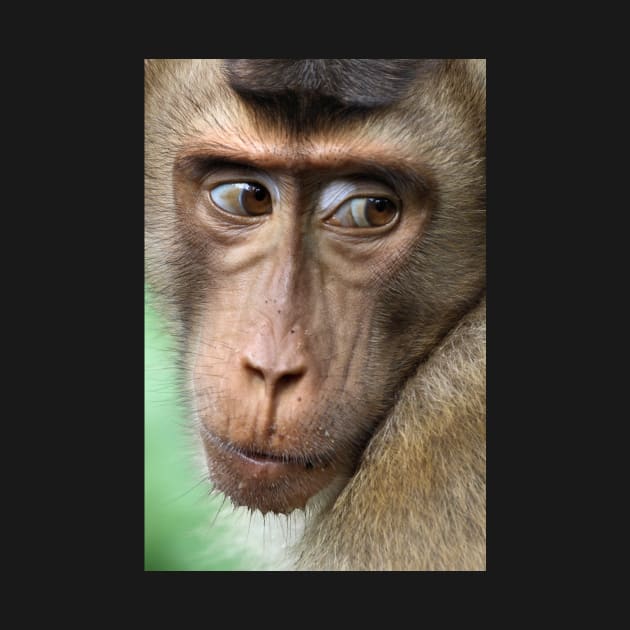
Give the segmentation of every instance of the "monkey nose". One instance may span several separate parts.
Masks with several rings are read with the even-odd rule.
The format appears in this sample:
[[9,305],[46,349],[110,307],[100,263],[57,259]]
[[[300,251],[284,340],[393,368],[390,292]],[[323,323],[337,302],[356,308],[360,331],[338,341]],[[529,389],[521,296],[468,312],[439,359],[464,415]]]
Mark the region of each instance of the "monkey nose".
[[281,390],[289,389],[299,383],[307,372],[306,362],[299,356],[288,357],[283,360],[279,358],[255,356],[251,354],[246,354],[242,357],[241,365],[251,380],[257,380],[262,382],[268,395],[277,396]]

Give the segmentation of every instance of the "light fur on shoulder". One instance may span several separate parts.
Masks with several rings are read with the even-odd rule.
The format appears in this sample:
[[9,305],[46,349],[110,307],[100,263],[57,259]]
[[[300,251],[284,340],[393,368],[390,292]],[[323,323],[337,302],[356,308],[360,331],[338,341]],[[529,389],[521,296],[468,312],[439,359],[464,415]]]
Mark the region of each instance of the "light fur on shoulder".
[[359,469],[329,510],[323,511],[306,529],[297,564],[297,569],[316,570],[485,570],[485,477],[486,470],[485,419],[486,323],[485,299],[456,326],[407,384],[397,405],[366,450]]

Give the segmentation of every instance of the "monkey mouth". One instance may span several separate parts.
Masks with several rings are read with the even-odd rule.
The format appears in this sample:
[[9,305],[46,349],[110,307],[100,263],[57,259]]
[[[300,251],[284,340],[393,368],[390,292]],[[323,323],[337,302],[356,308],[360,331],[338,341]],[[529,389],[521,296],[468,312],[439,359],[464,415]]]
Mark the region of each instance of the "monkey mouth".
[[222,450],[238,456],[255,464],[265,464],[278,463],[286,465],[294,465],[302,467],[308,470],[317,467],[324,468],[332,464],[333,458],[330,453],[306,454],[293,455],[288,453],[277,454],[254,448],[245,447],[223,439],[214,434],[204,427],[203,432],[203,436],[204,440],[209,440]]
[[297,456],[286,454],[279,455],[262,451],[246,449],[241,447],[230,444],[225,444],[224,447],[232,451],[243,458],[257,464],[264,464],[276,462],[283,464],[291,464],[302,467],[308,470],[312,469],[316,466],[323,467],[330,465],[331,461],[331,456],[318,455],[314,456],[304,455]]
[[303,509],[308,499],[328,485],[336,476],[336,466],[331,455],[301,455],[277,454],[243,447],[224,440],[204,429],[202,435],[211,479],[217,489],[227,494],[236,506],[246,506],[264,513],[269,512],[287,514],[296,509]]

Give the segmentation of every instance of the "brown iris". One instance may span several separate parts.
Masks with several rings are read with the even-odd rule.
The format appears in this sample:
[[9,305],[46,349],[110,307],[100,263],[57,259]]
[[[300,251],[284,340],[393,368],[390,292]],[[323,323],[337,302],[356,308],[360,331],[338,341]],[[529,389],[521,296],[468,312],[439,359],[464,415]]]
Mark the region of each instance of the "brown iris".
[[389,199],[383,198],[369,198],[366,200],[364,214],[367,221],[371,226],[378,226],[387,224],[393,219],[397,211],[396,207]]
[[257,183],[239,182],[234,183],[228,183],[219,185],[210,190],[210,196],[215,204],[221,209],[228,213],[243,216],[258,216],[271,213],[272,209],[271,197],[266,188]]
[[263,187],[257,184],[246,184],[243,188],[240,194],[240,200],[241,206],[245,209],[248,214],[255,215],[267,214],[271,209],[271,200],[268,191]]
[[343,203],[331,217],[327,221],[329,224],[346,227],[379,227],[387,224],[393,221],[396,217],[398,213],[398,209],[394,202],[386,198],[368,197],[358,197],[350,199]]

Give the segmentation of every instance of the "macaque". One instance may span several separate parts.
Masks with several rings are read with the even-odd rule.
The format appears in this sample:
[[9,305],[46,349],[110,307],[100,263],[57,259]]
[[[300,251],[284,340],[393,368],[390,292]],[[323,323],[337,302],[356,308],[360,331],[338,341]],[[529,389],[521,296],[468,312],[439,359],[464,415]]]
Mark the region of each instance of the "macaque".
[[307,519],[302,539],[291,552],[293,567],[300,570],[485,570],[485,60],[230,59],[226,60],[146,60],[145,65],[145,253],[147,281],[179,344],[192,418],[214,487],[235,504],[263,514],[285,515],[305,509]]

